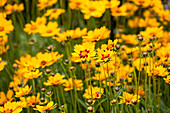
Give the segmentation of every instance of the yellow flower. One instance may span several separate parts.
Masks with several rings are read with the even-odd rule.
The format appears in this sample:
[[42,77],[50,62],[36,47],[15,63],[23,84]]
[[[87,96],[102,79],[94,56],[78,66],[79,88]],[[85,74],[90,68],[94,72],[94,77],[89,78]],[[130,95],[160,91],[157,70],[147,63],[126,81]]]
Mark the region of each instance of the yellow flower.
[[[3,36],[9,33],[10,33],[10,30],[11,32],[14,28],[12,24],[12,21],[10,20],[6,20],[4,17],[2,20],[1,18],[0,25],[0,36]],[[8,27],[7,28],[7,26],[8,26]]]
[[85,1],[80,7],[82,13],[84,13],[84,17],[85,19],[89,19],[91,16],[96,17],[98,18],[102,16],[106,9],[106,7],[104,3],[102,2],[104,1]]
[[111,11],[111,15],[116,17],[121,16],[126,16],[127,15],[126,10],[126,6],[124,5],[120,7],[118,7],[112,8]]
[[128,24],[130,28],[137,28],[138,27],[139,19],[138,17],[134,17],[133,21],[132,19],[128,20]]
[[137,36],[135,34],[131,35],[132,34],[127,35],[123,34],[121,36],[122,38],[125,42],[127,44],[137,45],[138,43],[136,39]]
[[38,33],[41,29],[41,26],[45,26],[46,22],[46,18],[44,17],[37,17],[36,21],[35,22],[33,21],[30,22],[30,25],[29,23],[25,25],[24,31],[28,33],[29,34],[34,34]]
[[82,29],[82,31],[79,27],[75,29],[73,33],[72,39],[76,39],[81,37],[87,34],[87,28]]
[[145,40],[149,40],[150,37],[157,36],[155,37],[159,38],[163,37],[163,27],[162,26],[160,27],[147,27],[145,31],[141,31],[140,34],[143,36]]
[[7,0],[0,0],[0,7],[2,7],[6,4]]
[[170,32],[164,31],[163,34],[163,38],[162,38],[159,40],[163,43],[162,44],[166,46],[169,42],[170,44],[170,37],[169,39],[170,35]]
[[32,109],[37,110],[40,112],[43,112],[52,110],[52,109],[56,108],[57,104],[57,102],[55,105],[53,101],[51,101],[45,106],[36,105],[36,106],[37,107]]
[[170,76],[169,74],[166,78],[162,78],[164,79],[166,83],[170,84]]
[[[111,60],[113,58],[114,52],[110,50],[108,50],[104,48],[99,49],[98,47],[97,52],[97,57],[96,55],[97,62],[107,62]],[[101,45],[101,47],[102,47],[102,46]]]
[[117,39],[113,41],[109,39],[108,42],[108,44],[102,44],[102,47],[101,48],[108,50],[112,50],[115,46],[116,45],[118,40]]
[[25,97],[20,97],[20,100],[23,102],[27,102],[27,105],[30,106],[35,107],[35,105],[39,105],[40,103],[40,93],[37,93],[36,97],[35,95],[27,97],[25,101]]
[[16,93],[15,97],[21,97],[29,94],[32,88],[32,85],[30,88],[27,84],[23,89],[23,87],[19,88],[17,92]]
[[19,4],[10,5],[12,4],[7,4],[5,7],[6,14],[10,14],[17,11],[20,12],[24,10],[24,4],[22,2],[21,4],[17,5]]
[[89,32],[88,30],[87,36],[83,36],[82,39],[83,37],[83,42],[87,42],[88,41],[89,42],[102,40],[110,37],[110,32],[112,31],[108,30],[105,26],[101,27],[100,29],[96,28],[95,29],[94,31],[90,30]]
[[87,99],[93,99],[93,100],[101,98],[102,94],[104,93],[104,89],[99,87],[88,86],[88,89],[86,89],[84,95],[83,93],[83,97],[85,97]]
[[58,86],[64,83],[64,79],[62,79],[66,76],[65,75],[61,75],[58,73],[57,73],[53,76],[55,77],[51,76],[49,77],[47,81],[48,82],[44,82],[44,85],[48,86],[52,86],[50,85],[54,86]]
[[39,10],[43,10],[43,9],[51,6],[55,4],[58,0],[38,0],[38,8]]
[[29,34],[35,34],[39,32],[38,26],[39,27],[36,23],[36,22],[31,21],[30,25],[29,23],[25,25],[24,31],[28,33]]
[[92,79],[97,80],[102,80],[100,81],[105,80],[105,78],[109,78],[110,73],[109,75],[107,72],[107,70],[104,70],[102,66],[100,69],[100,72],[99,73],[95,73],[95,76],[92,77]]
[[81,5],[82,5],[88,0],[82,0],[84,1],[80,0],[70,0],[69,5],[70,9],[74,9],[79,10]]
[[39,32],[42,37],[51,37],[58,34],[60,32],[60,28],[58,28],[58,26],[57,22],[49,22],[46,27],[45,25],[43,26],[42,27]]
[[154,68],[154,71],[152,68],[151,73],[155,73],[153,74],[159,76],[164,77],[169,74],[167,71],[167,69],[162,66],[158,66]]
[[0,107],[0,112],[5,113],[20,113],[21,112],[23,107],[25,103],[17,102],[11,102],[7,101],[9,102],[5,103],[4,107]]
[[68,39],[68,37],[72,37],[74,32],[73,30],[68,30],[65,32],[60,33],[56,34],[59,36],[55,37],[56,36],[52,37],[52,38],[57,40],[58,42],[67,41]]
[[151,0],[131,0],[129,1],[133,1],[136,5],[141,6],[144,8],[145,8],[151,5]]
[[45,16],[49,16],[50,21],[51,20],[54,19],[58,19],[59,15],[60,15],[66,11],[63,9],[57,8],[59,9],[48,9],[44,15]]
[[139,24],[138,22],[139,27],[158,27],[160,25],[159,21],[158,23],[156,18],[145,18],[145,20],[143,19],[139,19]]
[[13,91],[12,90],[8,90],[6,96],[4,92],[0,92],[0,103],[6,103],[8,101],[12,101],[13,100],[12,95],[13,97]]
[[4,68],[6,64],[6,62],[2,60],[1,56],[0,58],[0,70],[1,72]]
[[63,54],[59,55],[61,54],[58,54],[58,52],[53,52],[49,53],[47,52],[43,53],[39,52],[36,56],[36,57],[38,61],[40,66],[43,68],[47,66],[49,66],[56,62],[58,59],[63,57]]
[[66,91],[73,90],[74,87],[74,85],[77,91],[83,90],[83,84],[82,80],[74,79],[74,80],[71,78],[67,79],[69,80],[65,80],[63,86],[67,87],[63,89]]
[[36,71],[32,72],[34,71],[29,72],[24,74],[24,77],[28,79],[32,79],[37,78],[42,75],[42,72],[39,72],[39,70],[37,68]]
[[132,79],[134,79],[127,76],[134,71],[134,69],[128,65],[125,65],[124,67],[123,63],[116,71],[117,72],[116,75],[116,79],[118,83],[120,79],[123,79],[124,81],[127,80],[128,82],[132,82]]
[[126,14],[127,17],[134,15],[135,11],[139,10],[138,9],[138,8],[135,4],[128,2],[127,2],[122,5],[126,6],[126,12],[127,16]]
[[84,43],[80,45],[75,45],[74,47],[74,51],[76,52],[72,53],[72,58],[75,59],[75,62],[79,62],[83,61],[87,60],[85,61],[90,61],[90,59],[94,57],[96,53],[94,50],[95,48],[95,43],[91,43],[88,42]]
[[138,98],[136,94],[135,95],[125,92],[123,92],[123,96],[119,96],[120,100],[121,99],[119,103],[120,104],[126,103],[126,105],[129,104],[131,104],[136,101],[137,103],[137,98],[139,103],[140,99],[139,101],[140,97],[138,94]]

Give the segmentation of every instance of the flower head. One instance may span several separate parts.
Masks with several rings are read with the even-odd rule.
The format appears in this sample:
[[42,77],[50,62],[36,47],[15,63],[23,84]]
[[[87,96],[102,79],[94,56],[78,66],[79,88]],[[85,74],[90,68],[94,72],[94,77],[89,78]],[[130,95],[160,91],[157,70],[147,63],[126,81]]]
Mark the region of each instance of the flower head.
[[94,57],[96,53],[94,50],[95,48],[95,43],[88,42],[84,43],[80,45],[75,45],[74,47],[74,51],[76,52],[72,53],[72,58],[75,59],[75,62],[79,62],[83,61],[87,60],[85,61],[90,61],[90,59]]

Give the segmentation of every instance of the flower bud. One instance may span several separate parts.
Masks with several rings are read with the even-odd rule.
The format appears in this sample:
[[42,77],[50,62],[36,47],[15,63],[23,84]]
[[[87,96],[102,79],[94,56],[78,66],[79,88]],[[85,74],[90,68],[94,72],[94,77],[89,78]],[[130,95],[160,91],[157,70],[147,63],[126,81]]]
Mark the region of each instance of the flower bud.
[[93,112],[93,108],[94,107],[90,106],[88,107],[87,108],[88,113],[89,112]]

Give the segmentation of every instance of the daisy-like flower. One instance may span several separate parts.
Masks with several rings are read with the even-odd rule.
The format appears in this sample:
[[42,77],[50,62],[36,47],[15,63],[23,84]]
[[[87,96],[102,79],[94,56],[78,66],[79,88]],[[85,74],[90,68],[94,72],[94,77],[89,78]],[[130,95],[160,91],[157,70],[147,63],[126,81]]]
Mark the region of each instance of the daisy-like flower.
[[128,17],[134,15],[135,11],[139,10],[138,9],[138,8],[135,4],[128,2],[127,2],[122,5],[124,6],[125,4],[126,8],[126,15],[127,13],[126,17]]
[[4,92],[0,92],[0,103],[6,103],[8,101],[12,101],[13,100],[12,95],[13,97],[13,91],[12,90],[8,90],[6,95]]
[[170,76],[169,74],[166,78],[162,78],[164,79],[166,83],[170,84]]
[[49,22],[47,25],[46,27],[46,25],[42,26],[41,30],[39,32],[41,36],[46,37],[51,37],[55,35],[59,34],[60,30],[60,28],[58,28],[58,26],[57,22]]
[[32,88],[32,85],[30,88],[27,84],[23,89],[23,87],[19,88],[17,92],[16,93],[15,97],[20,97],[30,94],[30,92]]
[[73,30],[67,30],[67,31],[60,33],[57,34],[57,38],[56,36],[52,37],[52,38],[57,40],[58,42],[67,41],[68,39],[68,37],[72,37],[74,32]]
[[117,81],[119,82],[120,79],[127,80],[128,82],[132,82],[132,79],[134,79],[127,76],[134,71],[134,69],[128,65],[124,66],[125,65],[121,65],[116,71],[117,72],[116,77]]
[[102,2],[104,1],[87,1],[83,3],[80,7],[82,13],[84,13],[84,17],[85,19],[89,19],[91,16],[94,17],[98,17],[98,18],[102,16],[106,9],[106,7],[104,3]]
[[2,7],[6,4],[7,0],[0,0],[0,7]]
[[135,102],[136,104],[137,100],[137,98],[139,103],[140,99],[139,101],[140,97],[138,94],[138,98],[136,94],[134,95],[127,92],[123,92],[123,96],[119,96],[120,100],[119,104],[127,103],[126,104],[126,105],[131,104]]
[[96,28],[95,29],[94,31],[90,30],[89,32],[88,30],[87,36],[83,36],[82,39],[83,37],[83,42],[87,42],[88,41],[89,42],[102,40],[110,37],[110,32],[112,31],[108,30],[105,26],[101,27],[100,29]]
[[7,4],[5,7],[6,14],[13,14],[11,13],[18,11],[16,12],[20,12],[24,10],[24,4],[22,2],[21,4],[17,5],[19,4],[10,5],[12,4]]
[[107,62],[111,60],[112,57],[113,59],[114,52],[110,50],[108,50],[101,48],[100,50],[98,47],[97,52],[97,57],[96,55],[97,62]]
[[59,15],[60,15],[66,11],[63,9],[59,9],[61,8],[55,9],[56,8],[52,9],[48,9],[44,15],[44,16],[49,17],[50,20],[54,19],[58,19]]
[[112,8],[111,11],[111,15],[116,17],[121,16],[126,16],[127,15],[126,10],[126,6],[124,5],[120,7],[118,7]]
[[36,23],[36,22],[31,21],[30,25],[29,23],[25,25],[24,31],[28,33],[29,34],[35,34],[39,32],[38,26],[39,27]]
[[73,34],[72,39],[76,39],[81,37],[87,34],[87,28],[82,29],[82,31],[79,27],[77,28],[73,31]]
[[25,104],[26,103],[17,102],[13,102],[7,101],[9,102],[5,103],[4,107],[0,107],[0,112],[5,113],[20,113],[21,112],[23,107]]
[[58,0],[38,0],[38,8],[39,10],[43,10],[43,9],[51,6],[55,4]]
[[160,27],[147,27],[145,31],[141,31],[140,34],[142,35],[145,40],[149,40],[149,38],[155,36],[159,38],[163,37],[163,27],[162,26]]
[[58,73],[57,73],[53,76],[55,77],[51,76],[49,77],[47,81],[48,82],[44,82],[44,85],[49,86],[58,86],[64,83],[65,80],[63,79],[65,76],[66,75],[61,75]]
[[37,110],[40,112],[50,111],[51,110],[57,107],[57,102],[55,105],[53,101],[51,101],[45,106],[36,105],[36,106],[37,107],[32,109]]
[[39,72],[39,69],[34,70],[36,71],[32,71],[24,74],[24,77],[27,79],[33,79],[37,78],[42,75],[42,72]]
[[[3,36],[9,33],[10,33],[10,30],[11,32],[14,28],[12,24],[12,21],[11,20],[7,20],[4,18],[2,18],[0,22],[0,36]],[[6,27],[7,26],[9,27]]]
[[139,19],[139,24],[138,22],[139,27],[157,27],[161,24],[159,22],[158,23],[156,18],[146,18],[144,19]]
[[132,19],[128,20],[128,26],[131,28],[137,28],[138,26],[139,21],[139,17],[134,17],[134,19]]
[[32,21],[29,23],[25,25],[24,31],[28,33],[29,34],[34,34],[39,33],[40,29],[41,31],[41,26],[45,26],[46,22],[46,18],[44,17],[37,17],[36,21],[34,21],[36,22]]
[[145,8],[151,5],[151,0],[130,0],[132,1],[137,5],[142,7]]
[[30,106],[35,107],[35,105],[39,105],[40,103],[40,93],[37,93],[36,97],[35,95],[27,97],[25,101],[25,97],[20,97],[20,100],[23,102],[27,102],[27,106]]
[[58,59],[63,57],[63,54],[59,55],[61,54],[58,54],[58,52],[53,52],[49,53],[47,52],[43,53],[39,52],[36,56],[36,57],[38,61],[40,66],[43,68],[47,66],[49,66],[56,62]]
[[71,78],[67,79],[69,80],[65,80],[63,86],[67,87],[63,89],[66,91],[73,90],[74,87],[74,85],[77,91],[83,90],[83,84],[82,80],[74,79],[74,80]]
[[116,45],[118,40],[117,39],[113,41],[109,39],[108,42],[108,44],[102,44],[102,48],[108,50],[112,50],[115,46]]
[[85,97],[87,99],[93,99],[93,100],[101,98],[102,94],[104,93],[104,89],[99,87],[88,86],[88,89],[86,89],[84,95],[83,93],[83,97]]
[[154,68],[154,72],[152,68],[151,70],[151,73],[155,72],[154,73],[154,75],[161,76],[159,77],[164,77],[169,74],[167,71],[167,69],[162,66],[158,66]]
[[121,36],[123,40],[124,40],[126,44],[137,45],[138,43],[136,39],[137,36],[135,34],[131,35],[132,34],[127,35],[123,34]]
[[72,58],[76,60],[73,61],[77,62],[86,61],[84,60],[89,61],[90,61],[90,59],[94,57],[96,53],[94,49],[95,49],[95,43],[94,43],[87,42],[82,44],[78,45],[75,45],[74,47],[74,51],[76,52],[72,53]]
[[1,56],[0,58],[0,70],[1,72],[4,68],[6,64],[6,62],[2,60]]
[[70,9],[74,9],[79,10],[81,5],[82,5],[88,0],[82,0],[84,1],[80,0],[70,0],[69,5]]

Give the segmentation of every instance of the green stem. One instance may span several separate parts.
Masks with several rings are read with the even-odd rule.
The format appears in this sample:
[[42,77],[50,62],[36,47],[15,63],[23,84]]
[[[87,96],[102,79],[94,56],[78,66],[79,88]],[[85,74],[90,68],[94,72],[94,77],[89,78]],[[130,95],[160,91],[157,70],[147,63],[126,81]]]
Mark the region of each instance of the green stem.
[[[148,95],[147,90],[147,73],[146,71],[145,78],[145,112],[147,112],[147,93]],[[147,66],[145,66],[145,70],[147,70]],[[146,56],[145,58],[145,64],[146,62]]]

